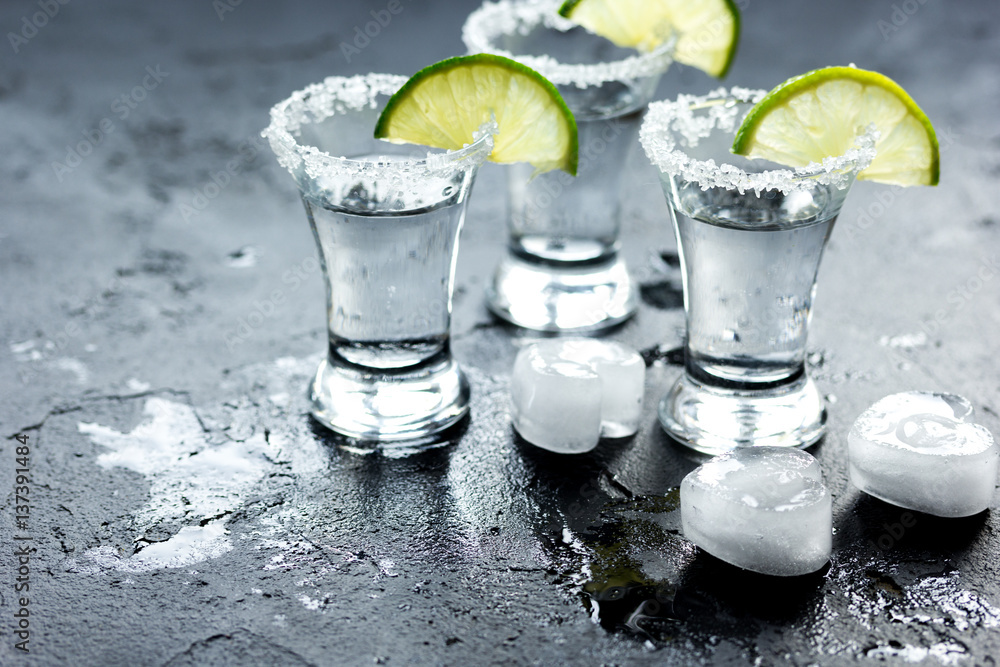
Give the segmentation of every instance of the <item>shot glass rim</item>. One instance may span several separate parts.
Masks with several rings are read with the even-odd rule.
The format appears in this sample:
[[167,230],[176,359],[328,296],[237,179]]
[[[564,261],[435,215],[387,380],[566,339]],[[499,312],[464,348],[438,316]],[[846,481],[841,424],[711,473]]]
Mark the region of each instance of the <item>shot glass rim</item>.
[[590,64],[575,64],[563,63],[550,56],[537,56],[511,53],[494,45],[493,41],[500,36],[523,27],[532,27],[544,23],[546,27],[565,32],[579,25],[558,15],[561,0],[500,0],[493,2],[487,0],[469,15],[462,28],[462,38],[470,53],[489,53],[510,58],[534,69],[556,85],[574,85],[580,88],[595,86],[614,81],[625,81],[663,74],[674,61],[673,56],[676,40],[671,39],[651,51],[617,60]]
[[691,110],[714,107],[720,111],[707,117],[711,124],[699,123],[686,128],[690,137],[700,139],[715,131],[735,132],[741,118],[737,119],[736,104],[756,104],[768,93],[764,90],[735,87],[720,88],[701,96],[681,94],[674,100],[651,102],[640,129],[640,142],[649,160],[662,173],[697,183],[704,189],[719,187],[738,190],[742,194],[749,189],[758,192],[776,190],[786,193],[810,189],[819,185],[832,185],[842,190],[850,186],[857,174],[870,165],[876,154],[875,147],[880,132],[872,125],[856,137],[854,146],[841,155],[828,157],[821,162],[793,168],[766,169],[756,172],[748,172],[732,164],[691,158],[674,138],[672,124],[683,114],[688,114]]
[[[260,134],[268,140],[280,163],[293,174],[305,164],[308,171],[310,165],[321,164],[328,168],[333,164],[355,170],[378,167],[397,173],[406,173],[470,168],[483,162],[492,150],[495,126],[475,134],[472,142],[459,149],[436,152],[429,148],[425,157],[405,157],[390,163],[334,155],[315,146],[299,143],[296,136],[303,125],[322,122],[336,115],[376,108],[375,100],[379,95],[391,96],[409,79],[405,76],[389,74],[369,73],[355,76],[331,76],[292,93],[289,97],[274,105],[270,111],[270,124]],[[315,98],[319,103],[308,104]],[[342,99],[349,92],[351,97]]]

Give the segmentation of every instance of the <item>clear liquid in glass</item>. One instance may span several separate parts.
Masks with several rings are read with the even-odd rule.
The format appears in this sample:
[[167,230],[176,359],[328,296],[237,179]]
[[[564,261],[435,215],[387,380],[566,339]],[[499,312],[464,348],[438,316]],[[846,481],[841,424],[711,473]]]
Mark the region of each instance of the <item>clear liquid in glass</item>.
[[803,375],[807,336],[820,259],[836,219],[838,205],[831,212],[829,204],[839,198],[825,188],[785,195],[776,191],[732,197],[730,191],[687,189],[674,208],[673,213],[685,284],[685,306],[687,318],[687,364],[689,373],[701,381],[729,388],[780,385]]
[[559,170],[533,175],[534,168],[524,162],[511,165],[508,172],[509,201],[511,210],[510,231],[510,249],[513,254],[526,261],[544,263],[596,263],[613,261],[618,248],[620,202],[617,195],[624,163],[637,136],[645,100],[637,94],[635,87],[621,82],[609,82],[602,86],[582,89],[568,86],[560,88],[577,121],[579,148],[579,163],[576,177]]
[[454,270],[453,261],[462,212],[460,207],[444,206],[398,215],[360,215],[318,205],[305,198],[306,211],[317,241],[328,280],[327,318],[331,358],[362,367],[388,369],[413,367],[447,351],[451,306],[450,299]]

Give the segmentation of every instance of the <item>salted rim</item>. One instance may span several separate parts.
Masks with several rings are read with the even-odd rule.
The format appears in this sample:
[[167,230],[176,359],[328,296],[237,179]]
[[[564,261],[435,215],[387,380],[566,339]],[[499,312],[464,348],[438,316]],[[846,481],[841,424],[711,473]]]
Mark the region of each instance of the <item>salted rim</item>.
[[[759,196],[762,191],[775,189],[786,194],[810,188],[817,184],[832,185],[840,189],[847,188],[857,173],[868,167],[876,154],[875,145],[880,133],[873,125],[857,136],[853,147],[842,155],[824,158],[822,162],[814,162],[802,167],[767,170],[751,174],[730,163],[717,164],[714,160],[697,160],[688,156],[679,144],[693,145],[716,129],[734,133],[742,118],[737,118],[739,110],[735,104],[725,104],[730,101],[757,104],[769,91],[733,87],[717,89],[703,96],[679,95],[676,100],[651,103],[640,130],[640,141],[648,158],[660,171],[700,185],[703,190],[716,187],[738,190],[740,194],[753,189]],[[707,108],[709,113],[696,116],[693,111]],[[680,134],[680,142],[675,141],[673,134]]]
[[364,173],[387,178],[417,173],[436,174],[470,168],[469,159],[478,164],[483,162],[493,149],[493,136],[497,133],[495,120],[485,124],[474,134],[473,141],[462,148],[438,153],[428,152],[424,158],[406,158],[389,162],[356,159],[333,155],[314,146],[298,144],[296,137],[303,125],[321,122],[332,116],[359,110],[376,108],[378,95],[391,96],[407,82],[407,77],[397,75],[373,73],[348,77],[332,76],[293,93],[286,99],[272,107],[270,114],[271,123],[261,133],[269,142],[280,164],[295,177],[301,168],[311,178],[328,177],[339,172],[349,176]]
[[527,65],[557,85],[575,85],[581,88],[600,85],[607,82],[629,80],[663,74],[673,61],[674,40],[669,40],[652,51],[619,60],[592,64],[565,64],[547,55],[535,56],[511,53],[496,46],[493,41],[501,36],[517,32],[524,34],[539,24],[564,32],[581,26],[557,14],[562,2],[550,0],[500,0],[486,3],[470,14],[463,25],[462,38],[470,53],[490,53],[507,57]]

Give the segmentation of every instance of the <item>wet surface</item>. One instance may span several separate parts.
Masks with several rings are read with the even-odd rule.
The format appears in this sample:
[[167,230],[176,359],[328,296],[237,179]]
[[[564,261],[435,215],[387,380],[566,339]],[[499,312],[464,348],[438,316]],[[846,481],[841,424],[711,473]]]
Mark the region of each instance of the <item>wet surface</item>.
[[[471,200],[457,273],[452,346],[473,384],[472,414],[429,449],[373,451],[328,433],[307,415],[303,393],[326,345],[321,281],[312,238],[292,182],[257,136],[273,103],[326,75],[374,71],[404,73],[462,50],[459,29],[469,6],[443,2],[408,3],[361,48],[352,41],[384,6],[245,2],[68,5],[0,61],[0,398],[0,542],[0,613],[8,622],[15,610],[13,535],[32,536],[30,654],[22,654],[7,633],[0,645],[0,665],[391,664],[998,664],[1000,653],[1000,497],[982,515],[950,521],[900,509],[861,494],[846,479],[846,434],[856,416],[883,395],[908,390],[945,391],[967,396],[985,427],[1000,433],[1000,369],[995,332],[1000,329],[997,189],[1000,160],[997,5],[984,0],[959,12],[931,0],[894,19],[895,3],[749,3],[744,11],[744,42],[729,80],[763,88],[813,67],[850,61],[893,75],[921,103],[936,125],[942,149],[942,184],[936,189],[901,189],[860,183],[850,195],[825,256],[811,330],[809,365],[830,406],[829,435],[814,449],[834,498],[834,549],[831,564],[813,575],[782,579],[743,572],[700,551],[680,535],[677,487],[701,459],[667,439],[655,421],[656,403],[679,373],[684,322],[677,255],[656,176],[637,148],[624,168],[622,248],[643,291],[639,315],[607,336],[641,350],[647,365],[645,416],[635,438],[603,441],[591,454],[565,458],[521,441],[510,426],[507,384],[516,352],[532,336],[493,321],[482,306],[483,287],[503,250],[504,172],[490,164],[480,172]],[[14,524],[15,434],[29,436],[32,510],[26,531]],[[668,72],[659,96],[708,91],[715,83],[688,69]],[[15,33],[39,6],[15,1],[0,8],[0,25]]]

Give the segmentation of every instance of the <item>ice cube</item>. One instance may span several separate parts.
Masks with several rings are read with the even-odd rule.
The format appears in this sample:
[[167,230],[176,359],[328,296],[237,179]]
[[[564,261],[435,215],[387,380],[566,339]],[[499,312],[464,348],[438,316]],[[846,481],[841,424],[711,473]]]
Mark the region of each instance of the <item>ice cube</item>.
[[869,494],[898,506],[942,517],[961,517],[976,514],[988,508],[994,492],[1000,467],[1000,449],[987,429],[975,423],[973,406],[963,397],[952,394],[921,392],[907,392],[888,396],[878,401],[858,417],[848,437],[850,479],[855,486]]
[[682,527],[685,536],[707,552],[738,567],[767,575],[790,576],[806,574],[820,569],[829,559],[832,546],[832,499],[823,481],[819,463],[810,455],[800,450],[783,447],[756,446],[738,448],[709,460],[684,478],[680,490]]
[[621,344],[591,339],[551,339],[534,343],[521,350],[515,362],[511,386],[514,427],[531,444],[560,453],[581,453],[594,449],[600,437],[624,437],[635,433],[639,426],[644,391],[645,365],[640,355]]
[[615,438],[629,436],[637,432],[640,421],[644,394],[645,364],[641,356],[635,351],[621,344],[593,339],[546,340],[562,358],[588,364],[597,372],[602,384],[601,419],[601,436]]
[[601,424],[601,381],[596,371],[588,365],[546,354],[535,345],[521,351],[516,358],[511,384],[513,421],[515,429],[528,442],[553,452],[570,454],[590,451],[599,443]]

